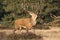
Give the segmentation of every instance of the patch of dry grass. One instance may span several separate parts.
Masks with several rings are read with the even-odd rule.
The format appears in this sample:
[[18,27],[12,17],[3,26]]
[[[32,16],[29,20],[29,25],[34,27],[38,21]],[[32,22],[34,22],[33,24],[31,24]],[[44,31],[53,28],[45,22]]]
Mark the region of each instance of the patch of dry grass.
[[6,35],[4,32],[0,32],[0,40],[42,40],[42,36],[34,34],[34,33],[29,32],[27,33],[15,34]]

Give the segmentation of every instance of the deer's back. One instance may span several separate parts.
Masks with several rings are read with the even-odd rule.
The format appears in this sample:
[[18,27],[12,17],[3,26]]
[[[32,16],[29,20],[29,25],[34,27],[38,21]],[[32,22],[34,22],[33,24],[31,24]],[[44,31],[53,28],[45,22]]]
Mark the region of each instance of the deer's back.
[[23,19],[19,19],[15,21],[15,26],[16,24],[18,28],[19,25],[23,26],[26,26],[27,28],[32,27],[31,23],[31,19],[30,18],[27,18]]

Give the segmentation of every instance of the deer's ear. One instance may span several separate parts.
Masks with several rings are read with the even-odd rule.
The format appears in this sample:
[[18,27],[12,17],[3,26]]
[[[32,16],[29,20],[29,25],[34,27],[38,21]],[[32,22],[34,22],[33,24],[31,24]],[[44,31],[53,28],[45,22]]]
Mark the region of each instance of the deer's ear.
[[37,15],[39,15],[38,11],[36,14]]

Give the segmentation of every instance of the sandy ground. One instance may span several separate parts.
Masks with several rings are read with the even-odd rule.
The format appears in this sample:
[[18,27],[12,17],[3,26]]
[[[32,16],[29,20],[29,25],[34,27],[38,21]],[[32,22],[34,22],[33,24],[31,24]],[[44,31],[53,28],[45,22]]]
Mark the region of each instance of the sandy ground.
[[[43,38],[43,40],[60,40],[60,28],[54,27],[53,28],[46,30],[42,30],[38,29],[34,30],[33,29],[31,30],[28,31],[34,33],[37,35],[41,35]],[[9,30],[3,29],[5,30],[0,30],[0,32],[3,32],[7,34],[8,35],[12,34],[13,32],[13,30]],[[18,30],[14,33],[18,34],[22,33]],[[22,30],[22,32],[26,32],[26,30]]]
[[53,28],[49,30],[42,30],[42,35],[44,40],[60,40],[60,28]]

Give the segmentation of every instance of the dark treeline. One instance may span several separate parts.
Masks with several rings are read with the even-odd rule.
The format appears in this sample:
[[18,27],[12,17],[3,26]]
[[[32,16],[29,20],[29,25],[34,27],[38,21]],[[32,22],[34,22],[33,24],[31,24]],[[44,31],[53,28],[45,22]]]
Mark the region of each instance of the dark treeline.
[[[30,17],[30,15],[25,10],[32,11],[36,13],[38,13],[37,23],[40,23],[41,24],[41,23],[43,24],[43,23],[49,23],[49,22],[52,22],[54,20],[54,16],[58,17],[57,16],[60,16],[60,0],[0,0],[0,24],[2,24],[2,25],[11,26],[13,25],[15,19],[18,19],[18,18],[26,18],[26,17]],[[25,9],[25,10],[24,10]]]

